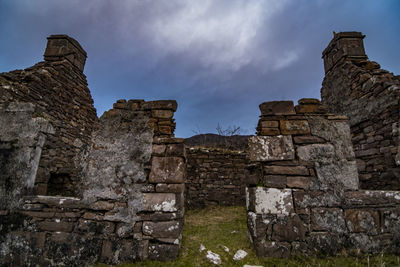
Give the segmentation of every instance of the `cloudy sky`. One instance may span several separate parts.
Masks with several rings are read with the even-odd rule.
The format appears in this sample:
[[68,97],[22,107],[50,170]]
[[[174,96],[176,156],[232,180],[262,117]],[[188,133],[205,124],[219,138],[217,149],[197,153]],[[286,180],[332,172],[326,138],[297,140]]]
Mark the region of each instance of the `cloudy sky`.
[[109,109],[117,99],[143,99],[147,100],[174,99],[178,100],[178,111],[174,114],[177,123],[176,136],[187,137],[197,133],[215,132],[218,122],[224,130],[230,126],[240,126],[243,134],[253,134],[258,120],[260,103],[275,100],[297,100],[304,97],[320,98],[320,89],[323,76],[323,65],[321,53],[331,39],[333,31],[360,31],[367,35],[364,41],[369,58],[380,63],[382,67],[400,75],[400,0],[200,0],[67,0],[0,0],[0,72],[26,68],[41,60],[46,44],[46,37],[52,34],[67,34],[79,41],[88,54],[85,70],[98,115]]

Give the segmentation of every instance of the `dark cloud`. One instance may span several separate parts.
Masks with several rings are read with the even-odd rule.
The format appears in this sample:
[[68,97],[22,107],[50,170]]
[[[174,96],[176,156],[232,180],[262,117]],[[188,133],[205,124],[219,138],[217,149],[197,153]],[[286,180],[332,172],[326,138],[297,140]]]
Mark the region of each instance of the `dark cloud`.
[[51,34],[64,33],[76,38],[87,51],[89,56],[85,70],[99,116],[110,107],[114,101],[121,98],[158,99],[177,99],[179,106],[176,116],[177,126],[176,136],[190,136],[194,131],[214,132],[218,122],[223,127],[238,125],[249,134],[253,133],[259,116],[258,105],[265,101],[288,99],[297,100],[303,97],[318,97],[323,76],[321,53],[332,37],[332,31],[360,30],[367,35],[365,43],[368,55],[390,71],[400,73],[398,45],[400,38],[399,1],[346,0],[328,1],[288,0],[284,1],[258,0],[185,1],[181,0],[159,1],[150,0],[58,1],[48,0],[22,1],[0,0],[0,32],[1,36],[0,71],[27,67],[40,60],[46,43],[45,37]]

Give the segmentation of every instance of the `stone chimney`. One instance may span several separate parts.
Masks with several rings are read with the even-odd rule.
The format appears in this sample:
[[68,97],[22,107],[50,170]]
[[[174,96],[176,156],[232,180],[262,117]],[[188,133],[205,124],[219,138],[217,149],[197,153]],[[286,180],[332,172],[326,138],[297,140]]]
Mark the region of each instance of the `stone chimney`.
[[351,60],[368,59],[364,49],[363,40],[365,36],[360,32],[345,32],[335,33],[334,31],[334,36],[327,47],[322,53],[322,57],[324,61],[324,65],[325,73],[328,73],[335,65],[339,61],[343,58]]
[[84,50],[76,40],[66,35],[52,35],[46,39],[48,39],[47,46],[44,55],[44,60],[50,62],[66,60],[70,62],[81,71],[83,72],[87,55]]

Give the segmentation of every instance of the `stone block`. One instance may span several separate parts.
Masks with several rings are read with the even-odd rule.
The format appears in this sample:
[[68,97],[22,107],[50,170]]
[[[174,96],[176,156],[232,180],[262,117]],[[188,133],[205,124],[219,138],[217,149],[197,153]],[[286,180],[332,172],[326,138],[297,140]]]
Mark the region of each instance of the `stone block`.
[[357,248],[358,252],[365,253],[378,253],[382,252],[383,248],[380,243],[380,238],[377,237],[379,236],[370,236],[364,233],[353,233],[349,235],[348,241],[351,245],[352,247]]
[[320,190],[327,190],[333,186],[339,189],[350,190],[357,190],[359,187],[358,170],[356,161],[339,160],[335,162],[328,164],[317,164],[315,168],[317,174],[319,186]]
[[323,114],[328,112],[328,108],[326,105],[316,104],[301,104],[296,106],[295,105],[295,109],[298,114],[305,113],[310,113]]
[[266,174],[279,175],[284,175],[305,176],[309,175],[309,172],[307,168],[303,166],[265,166],[263,167],[265,175]]
[[347,232],[346,224],[343,213],[343,210],[338,208],[313,208],[311,211],[311,226],[313,231],[324,231],[332,233],[336,233],[341,234]]
[[28,196],[24,197],[24,200],[26,204],[36,203],[45,204],[49,206],[54,206],[66,208],[75,208],[79,209],[82,208],[87,208],[87,204],[80,200],[80,199],[72,197],[52,196],[45,196],[40,195],[36,196]]
[[294,109],[294,105],[293,101],[272,101],[270,102],[265,102],[259,105],[260,110],[262,115],[291,115],[296,114],[295,110]]
[[266,187],[281,188],[285,188],[286,186],[287,178],[286,176],[278,175],[265,175],[263,178],[263,186]]
[[378,234],[379,228],[379,215],[378,211],[370,210],[348,209],[350,210],[345,210],[346,221],[349,232],[358,233],[364,232],[370,234]]
[[265,136],[273,136],[280,135],[281,132],[280,132],[279,128],[265,128],[263,127],[258,133],[258,135]]
[[185,157],[186,155],[185,147],[184,143],[180,143],[178,144],[170,144],[168,145],[166,150],[167,152],[167,156],[172,156]]
[[314,104],[316,105],[321,103],[319,99],[313,98],[303,98],[298,100],[298,104],[302,105],[303,104]]
[[263,120],[261,122],[260,120],[261,127],[264,128],[278,128],[279,126],[279,121],[273,121],[267,120],[269,121]]
[[178,221],[153,222],[150,221],[146,222],[147,221],[143,222],[143,234],[154,237],[155,238],[173,238],[177,239],[181,233],[182,229],[182,224]]
[[152,110],[152,117],[165,119],[169,119],[173,117],[174,113],[173,111],[169,110]]
[[179,193],[184,192],[185,186],[184,184],[157,184],[156,187],[156,192],[161,193]]
[[168,221],[175,220],[183,218],[184,214],[184,212],[183,210],[179,210],[175,212],[160,212],[148,213],[144,213],[139,215],[142,221]]
[[149,247],[149,255],[148,255],[150,260],[155,260],[164,261],[173,260],[177,258],[179,254],[179,245],[169,244],[150,244]]
[[39,227],[42,231],[57,232],[72,232],[72,231],[74,228],[74,223],[70,222],[60,221],[60,219],[56,219],[53,221],[46,221],[38,222]]
[[309,136],[294,136],[293,139],[294,143],[297,144],[310,144],[325,143],[326,141],[322,138],[315,136],[311,136],[311,135]]
[[272,188],[256,187],[254,191],[254,196],[252,193],[250,196],[250,202],[254,202],[254,209],[256,214],[276,214],[287,215],[293,212],[293,208],[292,191],[291,189],[280,189]]
[[179,157],[153,157],[151,170],[149,178],[149,182],[154,183],[183,183],[184,181],[185,164],[183,158]]
[[362,190],[358,191],[351,191],[345,192],[345,202],[346,206],[351,206],[368,205],[375,206],[391,204],[392,205],[396,204],[400,204],[400,191],[389,191]]
[[355,157],[353,150],[353,145],[351,141],[350,129],[349,125],[347,121],[336,121],[328,120],[320,116],[309,116],[308,120],[310,127],[312,135],[322,138],[326,140],[330,143],[334,145],[335,149],[335,153],[338,159],[346,159],[352,161]]
[[301,191],[294,191],[293,194],[294,201],[296,208],[300,208],[323,207],[333,207],[342,205],[344,201],[344,196],[339,193],[330,192],[312,191],[307,192]]
[[334,161],[335,151],[334,146],[331,144],[311,144],[309,145],[299,146],[297,149],[297,154],[300,160],[306,161],[317,162],[321,162],[326,163]]
[[173,133],[173,131],[171,127],[169,126],[159,126],[158,128],[160,133],[163,134],[168,135],[172,135]]
[[280,123],[280,129],[282,134],[287,135],[300,135],[309,134],[310,132],[310,128],[307,120],[281,120]]
[[142,104],[142,108],[145,110],[153,109],[164,110],[171,110],[175,112],[177,109],[177,102],[174,100],[160,100],[156,101],[149,101]]
[[291,137],[289,136],[251,136],[248,141],[249,149],[249,157],[251,161],[269,161],[286,160],[290,160],[294,159],[294,149]]
[[384,233],[394,233],[399,234],[400,232],[400,208],[386,208],[380,212],[382,214],[381,219],[382,217],[381,221],[382,223],[381,228]]
[[286,180],[287,186],[291,188],[296,188],[308,190],[310,186],[310,177],[298,176],[288,176]]
[[89,207],[90,209],[97,210],[110,210],[114,208],[114,203],[106,201],[97,201],[95,202],[90,204]]
[[316,253],[320,253],[333,256],[336,255],[343,250],[344,246],[344,243],[348,241],[343,237],[343,236],[335,234],[324,232],[312,232],[308,238],[307,240],[307,244],[310,251]]
[[143,193],[144,202],[143,205],[143,211],[158,211],[169,212],[173,212],[177,211],[176,201],[176,197],[175,194],[171,193]]
[[[249,237],[251,242],[255,244],[266,239],[267,235],[270,234],[268,231],[269,226],[274,219],[275,218],[271,218],[271,220],[265,219],[265,215],[257,214],[253,212],[249,211],[247,213],[247,226]],[[271,217],[276,217],[273,215],[271,215]]]
[[159,156],[163,156],[166,150],[166,145],[153,144],[152,149],[152,154],[155,155]]
[[283,241],[288,242],[297,241],[301,241],[305,240],[307,229],[307,225],[302,221],[298,215],[294,214],[291,215],[278,217],[277,222],[273,226],[272,235],[271,240],[276,241]]

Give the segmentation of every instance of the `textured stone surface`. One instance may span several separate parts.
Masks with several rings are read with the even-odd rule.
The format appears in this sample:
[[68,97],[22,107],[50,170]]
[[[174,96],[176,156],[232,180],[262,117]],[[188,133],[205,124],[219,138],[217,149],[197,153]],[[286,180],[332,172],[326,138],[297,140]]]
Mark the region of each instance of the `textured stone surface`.
[[143,199],[144,205],[142,209],[142,210],[147,211],[155,211],[172,212],[177,211],[177,203],[175,194],[169,193],[146,193],[144,194],[143,195]]
[[309,175],[309,172],[307,168],[303,166],[264,166],[264,172],[267,174],[272,174],[291,175]]
[[255,212],[258,214],[280,214],[287,215],[293,212],[293,208],[292,191],[289,189],[281,189],[269,188],[257,187],[254,193],[254,202]]
[[[184,217],[184,198],[185,150],[183,140],[172,138],[175,125],[173,114],[177,107],[176,101],[117,100],[112,109],[106,112],[98,120],[83,72],[86,53],[74,39],[64,35],[50,36],[45,55],[45,61],[25,70],[0,74],[0,167],[2,171],[0,182],[0,257],[3,266],[87,266],[101,262],[115,265],[149,258],[163,260],[177,258],[179,250]],[[163,183],[149,179],[150,173],[159,175]]]
[[268,161],[285,160],[289,160],[294,159],[294,150],[292,140],[290,136],[272,136],[274,137],[266,136],[254,136],[249,138],[249,157],[251,161]]
[[[248,235],[259,257],[285,257],[295,254],[320,254],[337,255],[343,253],[377,253],[381,251],[398,253],[400,242],[399,206],[400,197],[398,191],[387,191],[359,190],[358,170],[362,183],[379,173],[382,183],[387,183],[390,178],[393,185],[399,176],[392,163],[396,161],[398,150],[398,105],[393,105],[378,116],[368,120],[369,112],[363,109],[369,100],[375,100],[377,96],[367,95],[379,89],[378,94],[387,94],[381,89],[386,81],[390,87],[393,75],[383,76],[388,79],[382,84],[376,84],[379,72],[379,66],[366,60],[362,45],[362,36],[358,33],[338,33],[324,54],[325,67],[330,80],[331,98],[338,101],[330,107],[335,110],[336,104],[345,106],[355,104],[336,92],[336,87],[347,89],[351,99],[360,98],[363,104],[353,109],[362,114],[353,115],[364,118],[352,127],[353,143],[357,144],[353,153],[349,124],[346,116],[326,113],[328,108],[314,99],[301,99],[295,109],[296,114],[286,114],[272,108],[279,102],[263,103],[264,109],[257,128],[257,135],[269,134],[268,138],[272,138],[279,134],[290,134],[293,139],[293,148],[297,151],[291,160],[262,161],[261,158],[251,158],[251,164],[248,168],[250,175],[246,196]],[[369,93],[360,94],[357,78],[363,70],[353,65],[362,66],[377,73],[364,75],[362,90]],[[290,212],[281,213],[288,208],[281,207],[283,203],[291,203],[293,208]],[[379,102],[371,104],[377,106],[383,104]],[[272,122],[279,121],[279,127]],[[398,102],[397,92],[394,101]],[[386,100],[393,104],[393,99]],[[394,141],[389,138],[396,136]],[[375,177],[374,182],[380,183]],[[289,189],[291,194],[285,194]],[[340,75],[346,76],[343,80]],[[286,202],[282,199],[291,199]]]
[[[185,178],[185,185],[186,189],[185,202],[187,208],[198,208],[210,205],[245,205],[245,188],[250,178],[250,172],[245,168],[248,164],[248,153],[240,150],[234,150],[221,148],[201,147],[187,147],[187,175]],[[257,184],[259,179],[258,175],[253,183]]]
[[316,164],[316,169],[318,180],[315,186],[322,190],[326,190],[334,188],[332,187],[340,188],[346,190],[356,190],[359,188],[358,177],[357,166],[355,161],[340,160],[334,163],[326,164]]
[[265,102],[259,105],[260,110],[262,115],[285,115],[296,114],[294,108],[294,106],[293,101],[272,101],[268,102]]
[[178,157],[153,157],[152,162],[152,167],[149,180],[150,182],[163,183],[183,183],[183,178],[184,162],[182,158]]
[[35,104],[35,117],[44,117],[54,128],[54,133],[46,134],[46,141],[43,147],[38,168],[33,192],[37,194],[80,196],[80,154],[90,142],[90,135],[98,119],[96,113],[83,70],[86,54],[76,41],[65,35],[49,37],[45,55],[45,61],[24,70],[19,70],[0,74],[0,103],[21,102],[30,102]]
[[281,120],[280,123],[281,134],[286,135],[310,134],[310,129],[307,120]]
[[22,206],[19,201],[26,191],[32,191],[35,181],[42,151],[46,138],[46,134],[50,133],[54,133],[54,129],[46,119],[39,117],[34,117],[35,107],[32,103],[20,103],[15,102],[11,103],[3,103],[0,107],[0,190],[0,209],[8,209],[13,210]]
[[344,233],[347,231],[346,224],[344,216],[342,209],[334,208],[313,208],[311,214],[311,225],[313,231],[325,231],[331,233]]
[[169,238],[178,239],[182,229],[182,224],[178,221],[169,221],[167,222],[144,222],[143,225],[143,233],[150,236],[160,238]]
[[398,156],[399,136],[396,129],[399,121],[399,99],[400,77],[380,68],[379,64],[368,60],[365,52],[360,53],[363,57],[344,57],[348,52],[357,49],[364,51],[362,37],[360,32],[358,37],[351,37],[347,36],[332,40],[328,50],[324,55],[324,64],[328,66],[321,90],[322,101],[329,107],[329,112],[346,115],[349,119],[351,128],[354,151],[358,160],[363,162],[364,168],[360,170],[360,184],[362,189],[380,189],[391,190],[400,189],[400,181],[396,156]]
[[349,209],[351,210],[346,210],[345,213],[347,223],[348,231],[358,233],[362,232],[366,232],[370,234],[377,234],[379,231],[379,215],[378,211],[370,210],[353,210]]

